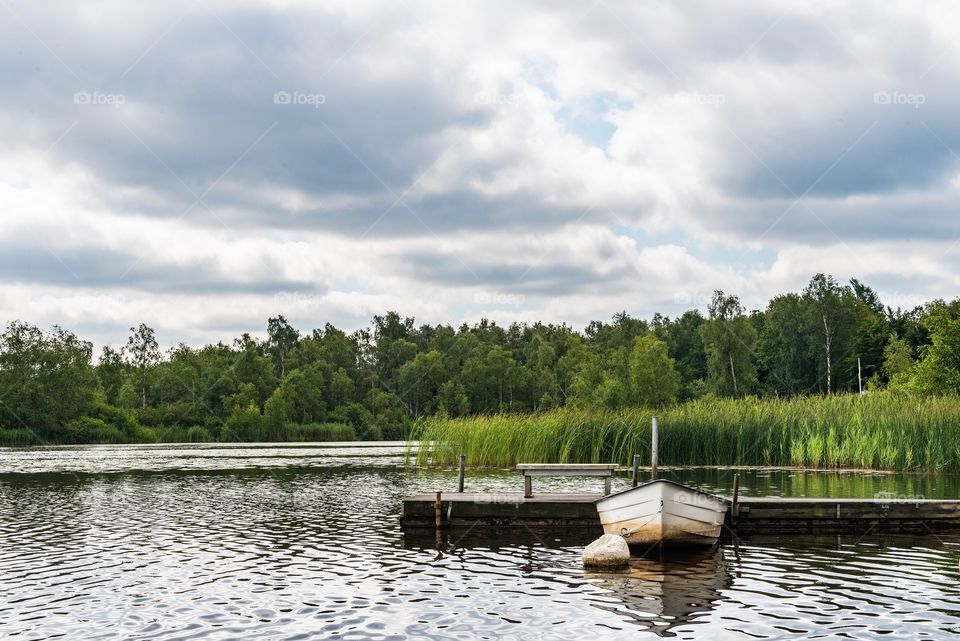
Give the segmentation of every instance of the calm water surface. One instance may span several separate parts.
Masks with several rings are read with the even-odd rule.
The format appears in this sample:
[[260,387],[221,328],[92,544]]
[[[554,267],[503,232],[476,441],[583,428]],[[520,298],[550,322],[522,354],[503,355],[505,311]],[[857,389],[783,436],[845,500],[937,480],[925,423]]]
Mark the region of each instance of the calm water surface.
[[[404,494],[455,487],[455,472],[404,467],[404,446],[316,445],[286,446],[118,446],[0,451],[0,639],[156,639],[160,640],[485,638],[602,639],[821,639],[960,638],[960,536],[749,539],[706,552],[634,559],[628,572],[609,574],[585,572],[579,562],[584,536],[526,531],[511,534],[471,531],[444,538],[405,538],[397,523]],[[814,496],[871,496],[878,492],[931,497],[960,497],[958,477],[741,471],[744,493]],[[516,491],[523,485],[515,472],[496,471],[468,476],[469,490]],[[666,475],[727,493],[732,482],[729,470],[666,471]],[[539,487],[563,490],[595,490],[596,479],[545,481]]]

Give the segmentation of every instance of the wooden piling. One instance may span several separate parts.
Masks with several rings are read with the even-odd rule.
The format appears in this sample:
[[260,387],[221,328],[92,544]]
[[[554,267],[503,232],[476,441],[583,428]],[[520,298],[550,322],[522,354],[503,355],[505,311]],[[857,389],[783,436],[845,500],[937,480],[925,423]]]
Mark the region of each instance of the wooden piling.
[[437,490],[436,494],[436,498],[434,506],[435,514],[435,526],[438,531],[441,527],[442,523],[442,492]]
[[731,510],[731,523],[735,523],[738,514],[739,506],[739,492],[740,474],[735,472],[733,482],[733,492]]
[[632,471],[632,486],[635,487],[639,484],[639,468],[640,454],[633,454]]
[[658,419],[655,415],[652,419],[651,455],[651,479],[657,479],[658,475]]
[[465,469],[465,455],[460,453],[459,460],[458,493],[464,493]]

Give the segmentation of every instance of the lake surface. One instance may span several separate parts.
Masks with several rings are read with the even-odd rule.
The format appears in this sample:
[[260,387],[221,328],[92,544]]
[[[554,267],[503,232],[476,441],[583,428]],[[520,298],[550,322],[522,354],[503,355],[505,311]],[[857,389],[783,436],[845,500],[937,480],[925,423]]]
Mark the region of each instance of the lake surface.
[[[960,535],[749,539],[700,553],[634,558],[628,573],[586,573],[579,562],[584,537],[560,532],[456,532],[438,542],[433,537],[405,538],[398,525],[401,498],[408,493],[455,488],[456,472],[406,467],[403,444],[299,444],[295,445],[117,446],[0,450],[0,635],[4,639],[97,639],[218,640],[235,639],[524,639],[812,639],[947,639],[960,637]],[[815,496],[871,496],[879,492],[931,498],[960,496],[960,481],[954,476],[741,471],[743,493]],[[523,486],[518,474],[506,470],[468,474],[467,490],[518,491]],[[732,472],[713,470],[665,470],[664,475],[729,493]],[[593,490],[601,484],[595,478],[537,482],[545,490]]]

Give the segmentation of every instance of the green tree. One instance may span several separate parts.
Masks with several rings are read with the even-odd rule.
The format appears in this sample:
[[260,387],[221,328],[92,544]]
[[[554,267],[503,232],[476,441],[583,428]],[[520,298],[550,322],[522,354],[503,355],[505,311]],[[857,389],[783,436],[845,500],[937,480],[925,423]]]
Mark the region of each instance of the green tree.
[[92,412],[98,397],[102,392],[92,365],[92,345],[57,326],[48,334],[33,326],[22,322],[12,322],[0,337],[0,417],[0,424],[8,427],[35,430],[45,439],[55,440],[67,424]]
[[601,351],[609,352],[619,348],[629,350],[635,338],[646,334],[649,330],[648,324],[643,320],[632,318],[624,311],[614,315],[612,322],[608,324],[598,321],[591,321],[585,329],[585,334],[589,342],[598,346]]
[[915,365],[911,348],[909,344],[895,333],[892,333],[884,350],[883,371],[889,382],[889,386],[894,389],[903,389],[907,386]]
[[459,381],[452,380],[448,380],[441,385],[439,392],[439,404],[447,413],[450,417],[456,417],[464,415],[468,413],[470,408],[470,403],[463,386]]
[[756,331],[749,318],[744,315],[744,309],[737,296],[729,296],[718,290],[714,294],[709,307],[709,318],[701,327],[701,333],[707,357],[708,375],[708,383],[713,392],[719,395],[729,395],[736,396],[749,393],[756,381],[756,369],[753,359],[753,350],[756,339]]
[[225,429],[221,434],[221,440],[244,442],[255,442],[262,439],[263,417],[254,402],[246,405],[235,405],[225,424]]
[[131,333],[126,347],[129,363],[136,372],[141,398],[141,409],[145,409],[147,404],[148,371],[160,360],[160,352],[154,330],[142,322],[137,328],[130,328]]
[[242,384],[250,384],[255,391],[254,403],[261,406],[272,393],[278,384],[271,361],[259,353],[255,344],[251,342],[243,342],[240,351],[233,356],[232,363],[223,371],[219,372],[221,379],[235,388]]
[[109,346],[104,346],[96,370],[97,375],[103,388],[106,402],[114,405],[118,403],[119,391],[124,382],[126,375],[126,365],[123,359],[122,350],[116,350]]
[[289,400],[290,408],[289,412],[292,419],[298,423],[305,424],[322,421],[325,417],[326,411],[326,402],[325,395],[326,383],[320,362],[291,371],[280,385],[285,398]]
[[345,369],[341,367],[334,373],[329,386],[329,400],[328,407],[332,409],[350,402],[354,399],[355,393],[355,385]]
[[119,390],[117,396],[117,404],[121,407],[129,410],[133,410],[137,408],[141,405],[141,398],[136,386],[133,381],[128,379],[124,381]]
[[222,403],[229,413],[234,413],[238,410],[244,410],[251,405],[258,407],[258,393],[255,385],[248,382],[244,382],[239,384],[234,392],[224,397]]
[[917,364],[912,384],[919,392],[927,394],[955,394],[960,392],[960,320],[955,309],[941,302],[935,302],[929,309],[923,321],[930,333],[931,344],[921,348],[921,359]]
[[579,336],[571,335],[566,338],[564,346],[564,354],[557,360],[556,369],[556,374],[558,389],[561,397],[565,403],[569,403],[574,395],[574,387],[577,376],[581,370],[587,367],[596,360],[588,344]]
[[416,344],[405,339],[397,339],[378,346],[376,350],[377,376],[380,384],[395,394],[399,386],[399,371],[402,366],[416,357],[417,353]]
[[809,303],[810,322],[808,331],[814,339],[813,344],[814,351],[820,353],[820,361],[824,366],[826,393],[831,394],[834,390],[834,370],[837,359],[850,353],[849,344],[855,319],[855,297],[851,289],[840,286],[833,277],[818,273],[811,280],[804,292],[804,297]]
[[532,409],[537,410],[554,408],[558,403],[558,391],[557,378],[555,370],[556,352],[550,343],[540,333],[535,333],[524,349],[528,382],[528,387]]
[[651,334],[635,338],[630,358],[630,380],[631,396],[635,402],[641,405],[657,407],[672,403],[677,400],[680,384],[680,378],[675,368],[675,361],[669,356],[667,345]]
[[890,336],[889,341],[884,351],[884,364],[883,368],[886,375],[890,378],[904,374],[909,374],[912,370],[914,366],[914,361],[911,348],[909,344],[895,333]]
[[283,387],[279,387],[274,392],[267,400],[264,405],[263,420],[263,424],[271,441],[274,440],[282,434],[285,427],[289,421],[294,408]]
[[757,342],[757,354],[765,373],[765,387],[770,390],[786,394],[800,394],[808,392],[816,386],[816,364],[807,331],[807,325],[809,316],[808,303],[802,296],[795,293],[788,293],[774,298],[769,302],[766,312],[766,322]]
[[681,396],[687,399],[694,398],[699,387],[707,377],[706,353],[700,331],[705,320],[698,310],[689,310],[672,322],[667,321],[657,333],[658,337],[667,343],[670,357],[675,360],[677,370],[681,380]]
[[411,417],[416,419],[423,414],[432,412],[437,404],[437,396],[445,377],[442,355],[436,351],[421,352],[401,367],[399,371],[399,395],[405,402]]
[[507,387],[508,399],[512,402],[512,391],[511,387],[513,369],[515,368],[515,363],[512,356],[509,352],[499,345],[495,345],[487,352],[486,359],[486,366],[490,376],[496,383],[497,395],[498,411],[503,411],[504,403],[504,392]]
[[287,372],[285,366],[287,356],[296,345],[300,337],[299,333],[286,319],[282,314],[276,317],[268,319],[268,340],[266,346],[266,350],[271,359],[276,378],[283,378]]

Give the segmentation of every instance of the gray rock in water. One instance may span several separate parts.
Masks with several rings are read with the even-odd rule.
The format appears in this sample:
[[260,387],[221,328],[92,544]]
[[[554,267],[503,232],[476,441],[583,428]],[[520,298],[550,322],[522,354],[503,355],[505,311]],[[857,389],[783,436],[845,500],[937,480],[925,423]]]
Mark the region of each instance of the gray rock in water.
[[587,567],[617,568],[627,566],[630,558],[630,551],[628,545],[622,536],[611,534],[605,534],[586,547],[583,553],[583,564]]

